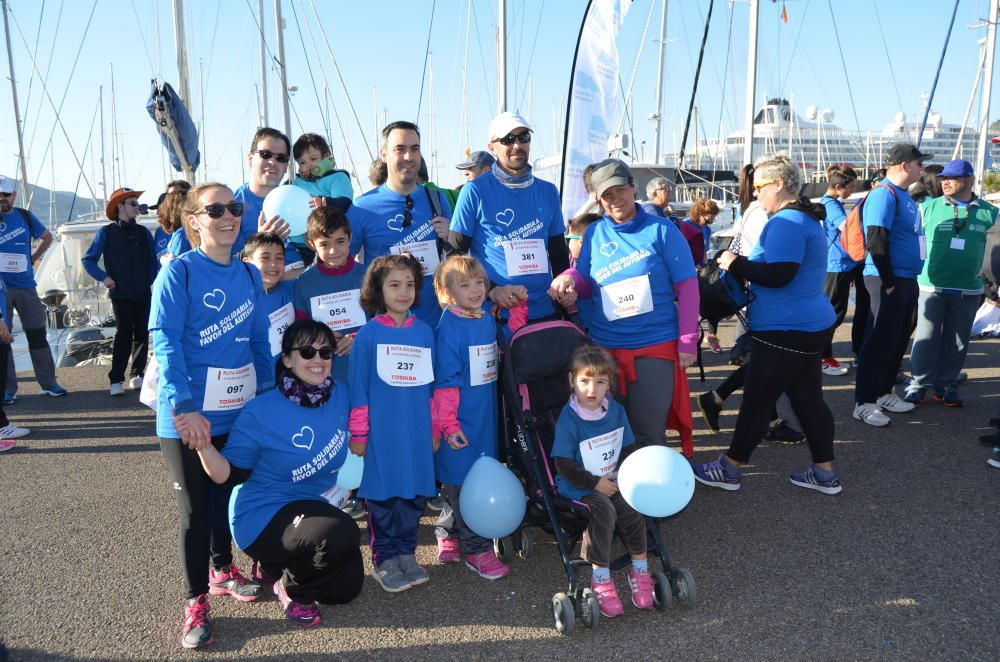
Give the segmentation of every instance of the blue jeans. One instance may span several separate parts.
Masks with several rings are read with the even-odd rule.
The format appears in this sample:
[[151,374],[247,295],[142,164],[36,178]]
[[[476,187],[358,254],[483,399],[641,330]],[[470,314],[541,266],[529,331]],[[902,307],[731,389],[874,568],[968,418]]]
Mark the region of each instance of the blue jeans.
[[919,291],[917,324],[910,357],[911,379],[906,388],[907,394],[923,394],[928,387],[933,387],[937,396],[956,392],[958,376],[964,364],[975,314],[980,304],[980,295],[947,294]]

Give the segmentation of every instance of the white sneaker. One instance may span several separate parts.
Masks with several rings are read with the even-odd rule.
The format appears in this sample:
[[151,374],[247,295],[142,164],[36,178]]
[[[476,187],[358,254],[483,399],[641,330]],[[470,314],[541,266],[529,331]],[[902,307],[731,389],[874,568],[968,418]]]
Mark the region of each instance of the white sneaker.
[[842,376],[847,374],[849,370],[845,367],[841,365],[835,366],[824,363],[823,362],[822,369],[823,374],[830,376]]
[[22,428],[13,425],[9,425],[0,429],[0,439],[13,439],[23,437],[29,434],[30,430],[26,428]]
[[913,410],[917,405],[907,402],[901,399],[892,392],[882,396],[876,400],[876,404],[883,409],[892,413],[907,413]]
[[878,405],[869,403],[856,405],[853,414],[854,418],[872,426],[879,427],[887,426],[891,423],[891,419],[883,413]]
[[141,390],[143,383],[143,378],[140,376],[136,376],[131,378],[128,384],[128,388],[131,390]]
[[125,392],[123,383],[112,383],[110,386],[110,396],[124,396]]

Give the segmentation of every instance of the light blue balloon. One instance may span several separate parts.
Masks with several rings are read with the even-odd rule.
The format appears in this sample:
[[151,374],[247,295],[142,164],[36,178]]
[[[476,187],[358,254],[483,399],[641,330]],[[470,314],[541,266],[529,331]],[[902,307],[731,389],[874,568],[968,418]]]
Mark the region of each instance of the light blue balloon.
[[695,489],[693,472],[689,462],[682,454],[668,447],[655,445],[640,449],[631,454],[620,466],[617,479],[618,486],[625,501],[641,514],[653,517],[667,517],[682,511],[690,501]]
[[516,531],[522,522],[526,508],[526,497],[521,483],[509,469],[495,459],[484,455],[473,464],[462,485],[460,496],[460,509],[462,517],[471,530],[478,535],[488,539],[505,537]]
[[[312,197],[302,188],[292,185],[284,185],[274,188],[265,198],[263,204],[263,214],[268,219],[278,215],[290,225],[290,236],[301,235],[306,232],[307,220],[312,210],[310,204]],[[255,224],[258,219],[248,219]]]
[[357,489],[361,485],[363,473],[364,463],[363,458],[348,451],[346,459],[343,465],[339,468],[336,484],[339,487],[349,490]]

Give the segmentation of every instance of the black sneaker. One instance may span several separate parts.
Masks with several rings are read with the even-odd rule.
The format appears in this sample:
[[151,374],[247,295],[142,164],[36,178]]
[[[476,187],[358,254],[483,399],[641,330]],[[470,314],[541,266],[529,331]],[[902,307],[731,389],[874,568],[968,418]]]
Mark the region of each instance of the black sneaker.
[[1000,432],[979,436],[979,443],[984,446],[991,447],[996,447],[1000,446]]
[[722,410],[722,406],[716,403],[713,392],[707,392],[698,396],[698,407],[709,428],[715,432],[719,432],[720,428],[719,421],[719,417]]
[[1000,417],[996,417],[989,419],[989,425],[996,428],[1000,429]]
[[770,427],[763,437],[763,440],[773,442],[788,444],[796,444],[805,441],[805,435],[801,432],[791,427],[788,423],[783,420],[779,419],[778,423]]
[[202,594],[196,598],[188,600],[185,605],[184,616],[182,623],[182,635],[181,644],[183,648],[190,649],[199,648],[210,644],[214,641],[212,619],[209,613],[211,608],[206,595]]

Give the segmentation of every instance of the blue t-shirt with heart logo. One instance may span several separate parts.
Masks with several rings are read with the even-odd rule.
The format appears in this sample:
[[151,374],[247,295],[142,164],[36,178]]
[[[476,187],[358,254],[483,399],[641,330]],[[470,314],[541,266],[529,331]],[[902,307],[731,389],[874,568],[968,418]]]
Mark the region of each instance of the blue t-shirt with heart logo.
[[[429,191],[420,185],[410,194],[413,204],[408,224],[405,217],[406,197],[383,185],[357,198],[348,213],[352,232],[351,243],[351,253],[356,255],[363,249],[365,263],[370,265],[375,258],[393,253],[393,249],[415,244],[420,246],[426,253],[414,248],[410,252],[424,263],[425,271],[417,305],[413,307],[413,312],[419,319],[433,328],[440,318],[441,308],[434,293],[433,276],[441,257],[438,251],[438,236],[429,221],[435,216],[427,193],[438,196],[443,216],[450,217],[451,211],[446,199],[439,192]],[[369,213],[364,214],[358,213],[356,207]]]
[[319,407],[307,408],[293,403],[276,388],[247,404],[240,413],[221,452],[231,465],[252,472],[235,495],[231,510],[231,526],[236,544],[244,550],[254,542],[261,532],[282,507],[295,501],[310,500],[324,501],[322,494],[336,485],[338,471],[346,460],[348,449],[348,392],[343,384],[335,382],[329,400]]
[[451,230],[471,238],[470,254],[482,263],[493,286],[523,285],[529,292],[528,308],[529,320],[553,314],[553,306],[547,292],[553,278],[546,245],[550,237],[563,236],[565,229],[558,192],[553,184],[537,178],[528,186],[521,188],[507,188],[491,173],[487,173],[462,186],[452,219]]
[[[0,273],[7,287],[18,289],[32,289],[36,287],[31,258],[31,240],[39,238],[47,230],[32,212],[15,207],[11,212],[0,215],[0,257],[8,270]],[[22,213],[27,214],[27,221]]]

